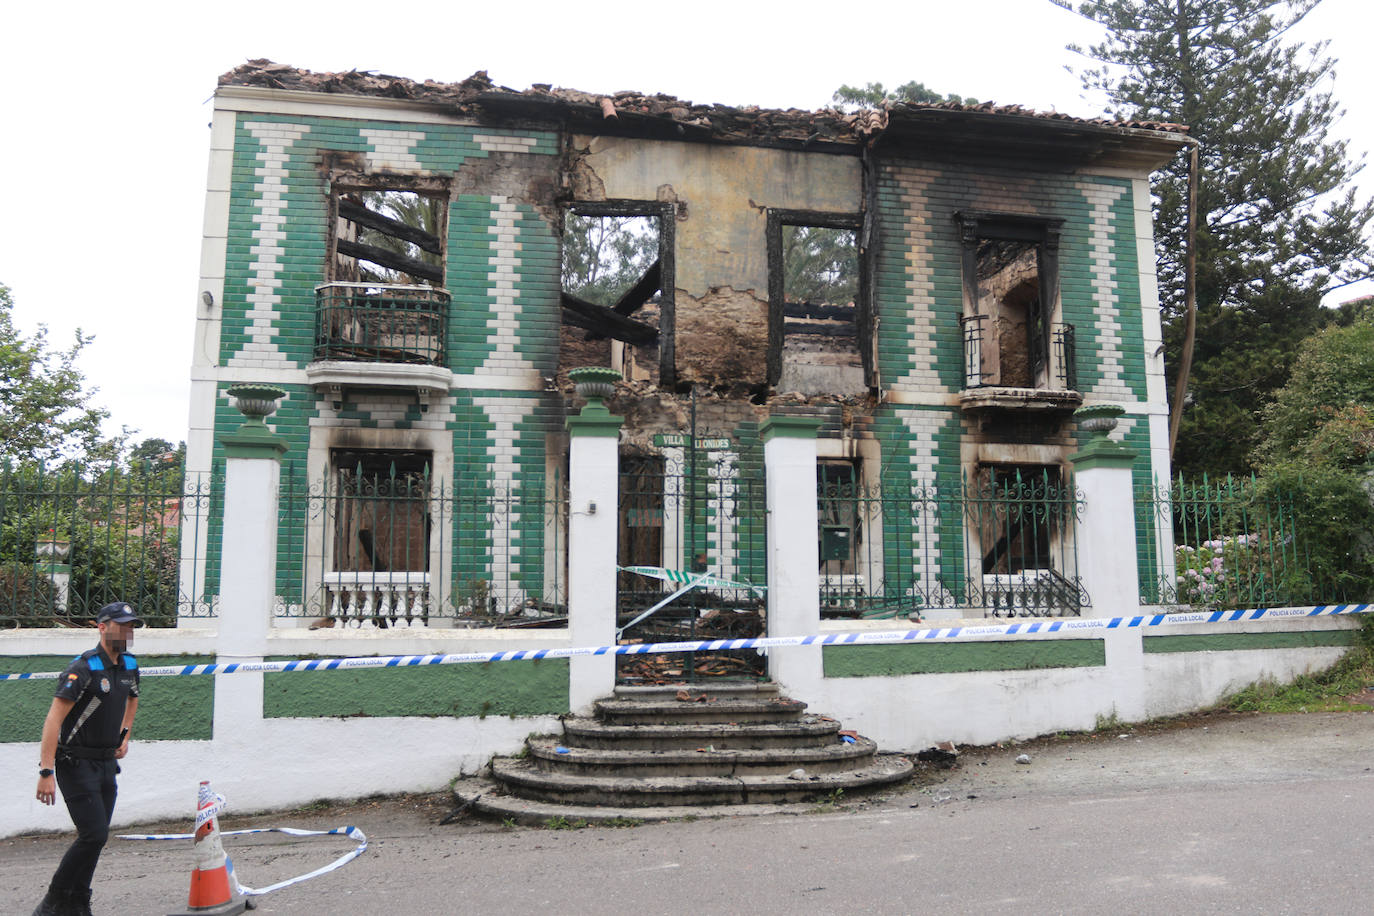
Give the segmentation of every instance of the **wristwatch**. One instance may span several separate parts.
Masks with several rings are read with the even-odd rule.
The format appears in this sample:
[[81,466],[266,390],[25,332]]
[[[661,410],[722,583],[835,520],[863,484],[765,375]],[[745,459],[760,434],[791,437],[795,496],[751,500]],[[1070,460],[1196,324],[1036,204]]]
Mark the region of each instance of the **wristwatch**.
[[49,777],[54,775],[54,770],[49,768],[39,768],[39,774],[40,778],[44,778]]

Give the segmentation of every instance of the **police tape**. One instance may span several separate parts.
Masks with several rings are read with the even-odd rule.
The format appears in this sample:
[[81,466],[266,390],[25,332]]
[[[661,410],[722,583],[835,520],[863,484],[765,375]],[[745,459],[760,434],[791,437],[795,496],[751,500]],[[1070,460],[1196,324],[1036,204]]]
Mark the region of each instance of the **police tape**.
[[[629,644],[609,646],[528,649],[488,652],[215,663],[140,668],[140,676],[180,676],[261,672],[270,673],[405,667],[620,655],[630,655],[821,646],[872,645],[975,639],[1002,636],[1022,637],[1056,633],[1079,633],[1087,631],[1163,627],[1202,623],[1245,622],[1257,620],[1374,613],[1374,604],[1345,604],[1289,608],[1259,608],[1228,611],[1192,612],[1105,618],[1040,618],[1018,623],[923,628],[907,630],[814,634],[802,636],[767,637]],[[0,681],[57,679],[62,672],[0,674]]]
[[[329,863],[308,873],[284,880],[263,888],[251,888],[240,883],[232,859],[228,859],[228,872],[238,893],[242,896],[259,896],[332,872],[361,855],[368,847],[367,836],[359,829],[351,825],[327,830],[308,830],[286,827],[254,828],[219,832],[221,837],[250,835],[268,833],[280,833],[297,837],[330,836],[344,836],[357,842],[355,848]],[[143,841],[188,840],[194,838],[194,833],[182,834],[139,834],[119,835],[118,839]],[[214,809],[216,813],[223,808],[223,798],[219,795]],[[197,827],[202,822],[198,812]]]

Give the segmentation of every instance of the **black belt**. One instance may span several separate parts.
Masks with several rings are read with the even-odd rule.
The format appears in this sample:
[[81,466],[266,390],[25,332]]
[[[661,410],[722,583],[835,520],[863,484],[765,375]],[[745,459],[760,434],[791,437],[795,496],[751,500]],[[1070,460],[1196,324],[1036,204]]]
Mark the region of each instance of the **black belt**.
[[118,748],[99,748],[58,745],[58,756],[65,756],[70,758],[104,760],[116,759]]

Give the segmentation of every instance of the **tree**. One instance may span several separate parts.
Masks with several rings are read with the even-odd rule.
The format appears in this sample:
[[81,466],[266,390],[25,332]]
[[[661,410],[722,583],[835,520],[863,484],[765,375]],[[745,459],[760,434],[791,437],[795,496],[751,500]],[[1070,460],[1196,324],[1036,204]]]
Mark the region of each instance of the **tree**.
[[855,230],[785,224],[782,228],[784,276],[784,293],[786,301],[819,304],[846,305],[854,302],[858,292],[858,261]]
[[1306,556],[1317,600],[1367,600],[1374,596],[1374,406],[1374,317],[1366,316],[1345,327],[1332,327],[1306,340],[1296,358],[1290,378],[1265,412],[1257,456],[1262,494],[1292,494],[1296,542]]
[[655,218],[640,216],[589,216],[569,212],[565,216],[565,229],[563,237],[562,289],[598,305],[613,305],[621,295],[637,282],[658,256],[659,240]]
[[0,461],[51,461],[79,456],[89,460],[110,460],[117,454],[123,439],[104,440],[100,426],[109,416],[108,411],[93,404],[96,389],[89,388],[76,363],[83,349],[93,339],[77,329],[72,344],[65,350],[51,350],[44,324],[29,338],[15,328],[12,317],[13,301],[10,288],[0,283]]
[[902,102],[933,105],[949,102],[972,106],[980,103],[977,99],[970,97],[961,97],[953,92],[943,96],[915,81],[910,81],[889,91],[879,82],[868,82],[862,89],[844,84],[833,94],[832,100],[844,106],[858,108],[867,107],[876,108],[885,103]]
[[[1342,113],[1332,91],[1336,63],[1325,55],[1325,42],[1306,48],[1285,38],[1288,31],[1321,0],[1099,0],[1077,3],[1076,12],[1106,27],[1105,41],[1081,51],[1103,65],[1080,74],[1086,89],[1106,91],[1114,118],[1184,123],[1201,146],[1197,215],[1196,350],[1174,464],[1186,472],[1242,471],[1251,467],[1259,418],[1271,395],[1285,384],[1299,342],[1323,324],[1321,297],[1330,289],[1370,273],[1370,248],[1363,231],[1374,214],[1374,201],[1359,201],[1351,181],[1362,165],[1349,159],[1346,142],[1330,138],[1329,130]],[[1184,342],[1187,164],[1182,157],[1159,172],[1156,181],[1156,241],[1168,369],[1175,374]],[[1072,0],[1052,0],[1074,10]]]
[[[441,237],[441,226],[447,214],[446,201],[440,198],[423,196],[414,191],[363,191],[360,202],[370,211],[436,237]],[[382,229],[368,226],[359,226],[357,236],[357,242],[374,246],[437,268],[442,266],[442,256],[436,252],[426,251],[413,242],[408,241]],[[359,264],[359,277],[364,282],[412,285],[424,282],[400,270],[364,261]]]

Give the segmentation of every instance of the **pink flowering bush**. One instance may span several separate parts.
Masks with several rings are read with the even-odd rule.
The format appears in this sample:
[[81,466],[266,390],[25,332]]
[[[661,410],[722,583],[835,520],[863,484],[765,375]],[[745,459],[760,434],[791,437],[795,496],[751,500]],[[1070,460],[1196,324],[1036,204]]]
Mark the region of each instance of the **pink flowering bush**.
[[1200,608],[1215,609],[1237,606],[1262,597],[1263,570],[1259,535],[1242,534],[1205,541],[1197,547],[1183,545],[1176,548],[1176,583],[1178,600]]

